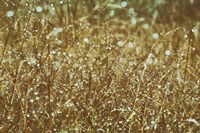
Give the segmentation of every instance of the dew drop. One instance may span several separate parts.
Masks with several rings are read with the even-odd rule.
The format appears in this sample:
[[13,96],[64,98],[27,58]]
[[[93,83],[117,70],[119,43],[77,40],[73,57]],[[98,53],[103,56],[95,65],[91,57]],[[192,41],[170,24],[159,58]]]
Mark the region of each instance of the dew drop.
[[44,9],[40,6],[37,6],[36,8],[36,12],[41,13],[43,10]]
[[63,41],[62,40],[58,40],[56,41],[57,45],[62,45]]
[[148,24],[144,24],[143,27],[144,29],[148,29],[149,27],[149,25]]
[[165,53],[166,56],[168,56],[172,53],[171,52],[170,50],[166,50]]
[[134,13],[134,11],[135,13],[134,8],[130,8],[129,11],[129,13]]
[[89,43],[89,39],[88,38],[84,38],[83,40],[85,43]]
[[159,37],[158,33],[153,33],[152,37],[155,39],[159,38]]
[[126,61],[126,59],[124,58],[120,58],[119,61],[120,62],[122,63]]
[[115,15],[115,11],[113,10],[112,9],[109,13],[109,14],[111,17]]
[[124,44],[124,42],[122,41],[118,41],[117,44],[118,46],[122,47]]
[[121,4],[122,7],[125,7],[129,4],[125,1],[122,1]]
[[134,17],[132,19],[131,17],[131,22],[134,26],[137,22],[137,19]]
[[9,17],[10,17],[14,16],[14,12],[12,11],[8,11],[6,15]]
[[134,47],[134,43],[133,42],[129,42],[128,45],[129,48],[133,48]]

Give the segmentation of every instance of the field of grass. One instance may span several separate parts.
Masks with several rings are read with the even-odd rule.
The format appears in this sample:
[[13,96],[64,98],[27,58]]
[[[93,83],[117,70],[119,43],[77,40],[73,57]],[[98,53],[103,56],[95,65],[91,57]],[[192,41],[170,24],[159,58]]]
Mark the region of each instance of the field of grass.
[[32,1],[24,0],[18,1],[0,0],[0,9],[0,132],[7,133],[116,133],[200,133],[200,38],[199,31],[200,21],[197,10],[194,19],[180,12],[176,6],[182,6],[186,8],[185,4],[173,3],[170,10],[166,10],[165,16],[158,15],[163,7],[159,6],[154,8],[155,12],[146,11],[145,8],[152,4],[147,2],[142,5],[137,3],[139,7],[146,7],[139,10],[134,2],[114,0],[85,0],[81,1],[77,0],[65,0],[59,1],[45,0],[42,2],[39,0]]

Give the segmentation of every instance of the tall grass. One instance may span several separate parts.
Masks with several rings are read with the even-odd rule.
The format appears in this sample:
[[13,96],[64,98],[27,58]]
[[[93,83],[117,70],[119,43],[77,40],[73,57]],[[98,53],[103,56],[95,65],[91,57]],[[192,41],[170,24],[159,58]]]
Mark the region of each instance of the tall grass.
[[[92,0],[78,1],[48,2],[44,3],[38,1],[30,2],[29,3],[23,0],[21,2],[15,1],[12,3],[1,2],[5,5],[10,4],[6,7],[2,8],[1,25],[0,37],[1,41],[0,54],[0,62],[1,66],[0,73],[0,131],[5,133],[12,132],[56,132],[60,133],[69,132],[92,132],[107,133],[122,132],[126,133],[139,132],[178,132],[183,133],[200,131],[200,97],[200,68],[199,51],[200,53],[198,29],[194,29],[182,26],[158,23],[153,19],[136,16],[137,24],[131,24],[131,16],[126,8],[111,4],[106,6],[106,1],[100,1],[94,4]],[[117,17],[109,16],[109,11],[116,8]],[[11,11],[15,14],[8,17],[7,11]],[[42,11],[36,10],[36,7],[41,7]]]

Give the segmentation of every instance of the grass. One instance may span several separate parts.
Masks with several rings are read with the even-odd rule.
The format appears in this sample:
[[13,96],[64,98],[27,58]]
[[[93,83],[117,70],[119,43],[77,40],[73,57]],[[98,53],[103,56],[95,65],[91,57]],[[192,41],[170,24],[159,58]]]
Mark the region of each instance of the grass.
[[[0,32],[1,45],[0,50],[1,64],[0,75],[0,131],[3,132],[56,132],[60,133],[69,132],[109,133],[120,132],[128,133],[137,132],[178,132],[182,133],[193,132],[198,133],[200,130],[200,97],[200,80],[199,37],[190,29],[176,25],[164,24],[159,24],[150,19],[143,20],[138,16],[136,25],[131,24],[129,21],[109,16],[108,9],[102,10],[106,13],[89,16],[85,16],[80,19],[73,20],[70,11],[62,12],[61,7],[56,6],[57,15],[52,17],[48,10],[38,13],[33,10],[26,14],[29,8],[36,5],[34,2],[22,9],[23,5],[13,6],[14,16],[9,17],[5,16],[1,17],[3,25]],[[156,38],[151,36],[155,33],[159,34]],[[148,29],[143,27],[144,24],[148,24]]]

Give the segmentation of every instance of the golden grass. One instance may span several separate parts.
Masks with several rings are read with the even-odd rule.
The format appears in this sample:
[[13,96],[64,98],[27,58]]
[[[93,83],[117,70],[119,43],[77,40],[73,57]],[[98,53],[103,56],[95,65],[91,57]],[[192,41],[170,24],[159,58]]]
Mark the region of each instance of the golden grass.
[[[33,11],[24,18],[22,17],[16,6],[15,16],[9,18],[4,16],[1,20],[5,25],[0,32],[0,55],[1,59],[0,80],[0,132],[56,132],[60,133],[69,132],[103,132],[109,133],[120,132],[129,133],[136,132],[179,132],[183,133],[200,131],[200,97],[200,89],[199,36],[196,37],[192,29],[164,24],[157,24],[151,25],[151,20],[138,22],[136,26],[127,21],[109,17],[101,18],[84,18],[71,22],[59,12],[57,16],[52,17],[47,15],[47,20],[42,21],[43,16]],[[144,30],[143,26],[144,23],[149,23],[149,28]],[[158,33],[159,37],[155,40],[152,36],[153,33]],[[66,18],[68,22],[64,22]]]

